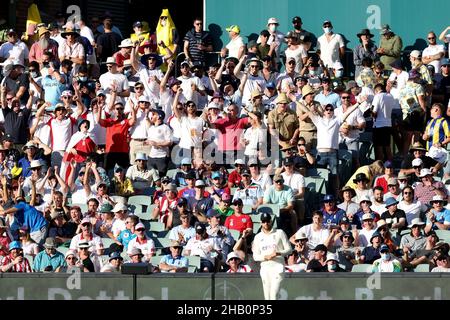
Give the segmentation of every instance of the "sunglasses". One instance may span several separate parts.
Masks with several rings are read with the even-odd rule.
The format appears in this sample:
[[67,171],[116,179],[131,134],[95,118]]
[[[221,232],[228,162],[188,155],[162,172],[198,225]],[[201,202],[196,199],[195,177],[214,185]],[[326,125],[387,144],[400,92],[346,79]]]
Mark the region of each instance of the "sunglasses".
[[67,257],[66,260],[78,260],[74,257]]
[[278,184],[282,184],[285,182],[282,180],[280,181],[279,181],[274,182]]
[[412,194],[412,192],[404,192],[403,194],[407,195],[408,194]]
[[165,20],[169,18],[167,16],[163,16],[159,18],[162,20]]
[[141,87],[135,87],[135,90],[142,90],[145,88]]
[[192,108],[196,107],[195,104],[190,104],[186,106],[188,107],[192,107]]
[[325,111],[329,111],[330,112],[334,111],[334,109],[328,108],[326,108]]
[[88,223],[84,223],[86,224],[83,224],[80,226],[87,227],[91,225]]
[[118,111],[122,111],[125,109],[123,108],[117,108],[114,110]]
[[350,96],[343,96],[340,98],[345,99],[350,99]]
[[287,63],[290,65],[294,65],[297,63],[295,61],[291,61]]
[[107,65],[107,68],[112,68],[114,66],[112,65]]
[[140,232],[144,232],[146,230],[144,229],[136,229],[136,231]]
[[253,68],[258,68],[258,65],[251,65],[248,67]]
[[69,99],[73,97],[68,96],[65,96],[61,98],[65,99]]
[[154,60],[155,60],[157,59],[153,57],[149,57],[148,59],[149,61]]
[[437,38],[434,37],[429,37],[428,40],[433,40]]

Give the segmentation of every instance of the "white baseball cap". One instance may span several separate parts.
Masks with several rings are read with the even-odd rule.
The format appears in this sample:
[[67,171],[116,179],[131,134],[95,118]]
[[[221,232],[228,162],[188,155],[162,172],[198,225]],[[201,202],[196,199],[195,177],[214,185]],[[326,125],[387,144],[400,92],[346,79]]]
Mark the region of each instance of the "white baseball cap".
[[274,17],[272,17],[268,19],[267,25],[274,24],[279,24],[278,20]]

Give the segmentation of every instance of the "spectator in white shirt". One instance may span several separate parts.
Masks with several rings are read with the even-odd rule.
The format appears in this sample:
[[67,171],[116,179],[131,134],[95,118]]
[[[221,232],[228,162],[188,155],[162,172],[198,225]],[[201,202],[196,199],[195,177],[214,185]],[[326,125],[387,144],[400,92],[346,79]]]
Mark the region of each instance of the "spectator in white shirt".
[[149,158],[148,161],[149,166],[153,167],[158,170],[161,176],[165,176],[168,167],[169,159],[169,148],[172,144],[173,136],[172,131],[168,125],[164,123],[165,115],[164,111],[160,110],[152,110],[151,116],[151,120],[152,126],[148,129],[147,134],[147,142],[151,147],[150,153],[148,155]]
[[150,189],[155,186],[155,183],[160,180],[160,175],[159,177],[158,171],[153,168],[147,170],[147,162],[148,160],[146,154],[142,153],[137,153],[136,157],[135,164],[129,167],[126,173],[126,177],[130,179],[136,194],[150,194]]
[[[138,98],[138,108],[136,114],[136,120],[134,124],[130,129],[131,140],[130,143],[130,164],[133,165],[135,161],[136,153],[144,153],[148,155],[150,152],[151,148],[147,143],[147,132],[151,125],[150,118],[150,101],[149,96],[143,95]],[[132,114],[128,117],[131,118]]]
[[336,62],[340,62],[344,58],[345,50],[345,44],[342,36],[333,32],[333,27],[331,21],[323,21],[323,28],[324,34],[318,38],[317,43],[317,51],[320,55],[320,57],[324,64],[328,68],[332,68]]
[[229,33],[230,41],[221,51],[221,56],[222,58],[226,57],[228,52],[228,57],[234,57],[238,59],[240,59],[245,52],[245,45],[240,34],[240,30],[239,26],[235,25],[232,25],[225,30]]
[[[172,106],[172,111],[180,123],[180,140],[178,144],[181,154],[181,159],[186,157],[198,160],[202,159],[202,142],[203,132],[205,125],[205,121],[196,115],[196,104],[190,100],[186,104],[186,113],[185,113],[178,109],[178,101],[183,89],[179,87]],[[191,148],[194,148],[194,155],[192,156]]]
[[187,61],[183,61],[180,66],[181,75],[177,78],[181,83],[181,87],[183,90],[183,94],[188,101],[193,101],[198,107],[200,96],[206,96],[205,88],[203,84],[198,77],[192,74],[190,70],[190,66]]
[[6,60],[11,61],[18,61],[18,65],[19,64],[23,66],[28,65],[28,61],[29,51],[25,43],[20,40],[16,31],[10,28],[7,33],[7,37],[8,41],[4,43],[0,46],[0,62],[5,62]]
[[125,106],[125,102],[124,97],[129,97],[130,93],[128,81],[127,77],[123,74],[119,73],[116,61],[114,57],[108,57],[106,63],[108,70],[109,71],[101,75],[99,79],[101,87],[105,92],[108,105],[111,98],[111,92],[115,90],[118,100]]
[[430,32],[429,34],[428,32],[427,38],[429,45],[423,50],[422,55],[422,62],[427,65],[433,65],[435,73],[439,73],[441,64],[441,60],[445,55],[445,53],[444,46],[436,43],[436,35],[434,32]]

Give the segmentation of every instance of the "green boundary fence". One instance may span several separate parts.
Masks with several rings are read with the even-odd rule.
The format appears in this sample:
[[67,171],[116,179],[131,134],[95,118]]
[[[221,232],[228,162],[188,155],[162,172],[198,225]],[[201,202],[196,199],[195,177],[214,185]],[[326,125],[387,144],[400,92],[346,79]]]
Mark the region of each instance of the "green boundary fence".
[[[29,275],[1,274],[0,279],[0,299],[15,300],[131,300],[135,299],[156,300],[263,300],[263,294],[261,280],[258,274],[210,274],[190,275],[180,274],[168,275],[164,274],[142,275],[137,276],[116,274],[82,274],[79,278],[72,274],[37,274]],[[411,300],[450,300],[450,276],[444,273],[428,274],[373,274],[355,273],[332,275],[334,274],[309,274],[286,274],[278,298],[284,300],[384,300],[388,299]]]

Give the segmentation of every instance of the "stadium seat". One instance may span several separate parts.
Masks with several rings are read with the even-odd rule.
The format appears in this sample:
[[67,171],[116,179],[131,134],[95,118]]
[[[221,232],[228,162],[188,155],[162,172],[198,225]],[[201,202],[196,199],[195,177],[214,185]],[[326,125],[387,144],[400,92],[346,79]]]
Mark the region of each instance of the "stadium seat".
[[435,230],[435,231],[439,238],[439,241],[446,241],[444,242],[450,243],[450,230],[443,230],[437,229],[439,230]]
[[189,266],[192,266],[197,268],[198,270],[200,267],[200,260],[201,260],[199,256],[187,256],[189,262]]
[[264,205],[260,205],[257,209],[257,213],[259,214],[265,212],[266,212],[277,217],[281,216],[280,215],[280,206],[277,204],[262,204]]
[[261,226],[261,223],[259,222],[254,222],[253,225],[253,233],[256,234],[258,233]]
[[124,250],[121,254],[121,256],[124,260],[124,262],[129,261],[131,260],[126,251],[126,249],[124,249]]
[[26,257],[28,261],[29,262],[31,267],[33,266],[34,260],[34,256],[30,255],[24,255],[25,259]]
[[175,175],[179,170],[180,172],[180,170],[176,168],[177,169],[171,169],[167,171],[166,176],[167,176],[172,179],[173,179]]
[[64,246],[60,246],[56,248],[56,250],[63,254],[64,256],[65,254],[69,249],[69,248]]
[[316,168],[317,176],[322,178],[326,180],[324,181],[328,181],[329,175],[329,171],[330,173],[329,169],[325,168]]
[[358,272],[371,273],[372,271],[372,264],[356,264],[358,265],[354,265],[351,271],[352,272]]
[[240,237],[240,232],[238,230],[230,229],[229,228],[230,233],[236,242],[237,241],[238,241]]
[[191,273],[196,273],[198,269],[196,266],[189,266],[188,269],[188,271],[186,272]]
[[263,213],[256,213],[258,214],[254,214],[250,215],[251,219],[253,223],[260,223],[261,221],[261,214]]
[[414,272],[428,272],[426,273],[430,272],[430,265],[428,264],[419,264],[419,266],[418,264],[414,270]]
[[170,246],[172,242],[170,239],[166,238],[155,238],[152,240],[154,240],[156,248],[161,249],[170,247]]
[[150,220],[151,218],[152,213],[154,209],[157,205],[155,204],[154,204],[147,206],[147,209],[143,212],[135,211],[134,214],[142,220]]
[[350,151],[346,150],[339,149],[338,152],[338,173],[340,181],[348,181],[352,174],[352,154]]
[[158,266],[161,260],[161,258],[164,256],[158,255],[157,256],[153,256],[151,259],[151,261],[150,261],[153,266]]
[[114,239],[108,238],[110,237],[104,237],[106,238],[101,238],[104,248],[104,249],[108,249],[112,243],[115,243]]
[[141,195],[138,195],[134,196],[130,196],[128,199],[128,205],[130,206],[134,206],[134,211],[133,211],[135,214],[143,212],[147,212],[148,207],[152,204],[152,198],[151,196]]
[[165,231],[165,227],[164,223],[157,221],[150,221],[149,224],[149,230],[153,232],[154,233],[158,233],[164,231]]
[[252,215],[253,214],[253,210],[252,206],[248,205],[244,205],[242,211],[243,209],[243,213],[246,214]]

